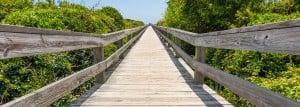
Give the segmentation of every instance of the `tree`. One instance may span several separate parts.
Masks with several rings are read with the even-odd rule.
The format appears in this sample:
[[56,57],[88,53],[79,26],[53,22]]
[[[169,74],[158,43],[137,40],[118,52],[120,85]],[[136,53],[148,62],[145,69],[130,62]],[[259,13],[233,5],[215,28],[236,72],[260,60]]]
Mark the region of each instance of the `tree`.
[[0,14],[0,21],[5,18],[5,16],[13,12],[24,9],[28,8],[32,8],[33,6],[33,2],[30,0],[0,0],[0,9],[1,7]]
[[95,11],[98,13],[103,13],[108,16],[114,19],[114,22],[116,26],[116,30],[119,30],[124,29],[123,17],[120,12],[116,9],[112,7],[104,7],[101,9]]

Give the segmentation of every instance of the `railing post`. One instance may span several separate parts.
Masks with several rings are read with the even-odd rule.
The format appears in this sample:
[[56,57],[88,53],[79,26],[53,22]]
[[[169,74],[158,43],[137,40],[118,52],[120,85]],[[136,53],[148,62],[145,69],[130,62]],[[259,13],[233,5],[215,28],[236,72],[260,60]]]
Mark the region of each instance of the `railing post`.
[[161,39],[164,44],[165,40],[164,39],[161,35]]
[[129,40],[130,40],[134,37],[133,34],[131,34],[128,36]]
[[[123,48],[121,47],[125,44],[124,43],[123,39],[120,40],[116,42],[117,44],[118,49]],[[119,58],[124,58],[123,54],[122,56],[121,54]]]
[[[175,38],[175,42],[174,42],[178,47],[180,44],[178,41],[180,40],[177,38]],[[175,54],[175,58],[180,58],[180,56],[176,51]],[[180,48],[182,48],[181,46]]]
[[167,41],[166,43],[166,44],[169,49],[170,45]]
[[[104,54],[104,47],[96,47],[98,48],[93,48],[94,64],[95,62],[95,64],[100,62],[104,60],[105,59]],[[95,76],[96,80],[96,83],[100,84],[104,83],[106,78],[105,75],[105,71],[104,71],[100,73]]]
[[[195,60],[202,62],[200,63],[205,63],[206,57],[206,49],[207,48],[201,47],[196,46],[195,49]],[[198,71],[195,71],[194,74],[194,82],[198,84],[203,85],[205,77],[203,74]]]
[[121,40],[117,41],[117,45],[119,49],[120,48],[123,46],[124,43],[122,38]]

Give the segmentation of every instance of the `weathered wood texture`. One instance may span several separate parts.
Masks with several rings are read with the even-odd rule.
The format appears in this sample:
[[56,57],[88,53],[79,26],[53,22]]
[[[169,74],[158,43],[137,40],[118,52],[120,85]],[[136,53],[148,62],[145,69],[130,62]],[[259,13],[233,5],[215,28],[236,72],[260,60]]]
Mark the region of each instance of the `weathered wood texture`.
[[105,46],[118,41],[129,35],[141,30],[142,29],[146,27],[137,27],[139,28],[128,29],[116,32],[105,34],[103,34],[103,39],[105,40],[104,45]]
[[233,75],[226,73],[222,71],[209,66],[209,65],[202,63],[199,62],[187,54],[179,47],[157,30],[160,36],[161,36],[171,45],[175,52],[179,54],[196,72],[201,72],[201,74],[203,74],[207,77],[215,81],[229,89],[233,92],[240,96],[241,96],[249,101],[258,107],[299,107],[300,105],[300,104],[293,100],[287,98],[281,95],[277,94],[273,92],[260,87]]
[[142,28],[143,27],[138,27],[136,28],[123,30],[112,33],[104,34],[86,33],[79,32],[63,31],[49,29],[45,29],[30,27],[19,26],[7,25],[0,25],[0,32],[18,33],[25,34],[34,34],[51,35],[56,35],[73,36],[79,36],[96,37],[100,37],[111,36],[116,34],[120,35],[120,33],[125,33],[130,32],[137,29]]
[[100,34],[81,33],[77,32],[67,32],[52,30],[41,29],[35,28],[21,27],[4,25],[0,25],[0,59],[12,58],[17,57],[28,56],[47,53],[61,52],[81,49],[88,48],[98,47],[102,47],[119,40],[123,38],[127,35],[138,31],[142,29],[143,27],[134,28],[120,31],[112,33],[100,35]]
[[[96,47],[98,48],[93,48],[93,54],[94,60],[94,64],[96,64],[104,60],[105,60],[104,53],[104,47]],[[95,82],[100,84],[104,82],[106,78],[105,75],[104,71],[100,73],[95,76],[96,80],[97,81]]]
[[53,35],[57,35],[74,36],[93,36],[97,37],[102,36],[98,34],[86,33],[78,32],[62,31],[49,29],[45,29],[30,27],[19,26],[9,25],[0,25],[0,32],[8,32],[13,33],[30,34],[42,34]]
[[[202,47],[197,47],[199,46],[195,47],[195,57],[194,59],[201,62],[201,63],[205,63],[206,57],[206,48]],[[201,84],[205,84],[204,83],[205,76],[200,72],[194,72],[194,76],[195,74],[194,78],[194,82]]]
[[283,53],[299,55],[300,53],[300,20],[296,20],[292,21],[289,21],[272,24],[263,25],[248,27],[234,29],[222,31],[212,32],[200,34],[185,31],[177,29],[171,28],[159,27],[159,29],[172,34],[176,37],[181,39],[195,46],[210,47],[216,48],[235,49],[250,50],[254,51],[269,52]]
[[102,72],[109,67],[114,63],[119,60],[119,56],[123,53],[142,35],[143,31],[136,36],[136,37],[132,39],[126,44],[121,48],[115,52],[115,53],[105,60],[85,69],[75,73],[71,75],[53,83],[42,88],[29,94],[16,99],[6,104],[2,105],[2,107],[44,107],[51,104],[55,101],[62,97],[85,82],[89,80],[96,75]]
[[233,106],[208,87],[204,85],[203,87],[193,84],[191,76],[187,70],[192,70],[184,63],[180,62],[174,56],[167,52],[152,28],[148,28],[148,29],[141,38],[117,67],[110,72],[113,72],[105,84],[96,86],[91,90],[76,101],[72,106],[85,106],[89,107],[91,106],[106,107],[117,106],[121,107],[128,106],[132,107],[133,106],[139,107],[144,106],[155,106],[159,107],[164,106],[184,106],[221,107],[226,106],[231,107]]

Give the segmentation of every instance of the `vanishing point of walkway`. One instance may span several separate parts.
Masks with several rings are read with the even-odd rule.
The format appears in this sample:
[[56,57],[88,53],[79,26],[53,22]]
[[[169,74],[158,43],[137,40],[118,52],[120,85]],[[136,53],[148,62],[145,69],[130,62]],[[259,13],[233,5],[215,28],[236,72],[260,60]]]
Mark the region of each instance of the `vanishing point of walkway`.
[[207,106],[212,107],[233,106],[206,85],[202,86],[193,84],[192,80],[193,72],[182,59],[175,58],[171,51],[165,47],[151,27],[148,28],[138,42],[132,48],[127,55],[113,71],[111,75],[104,84],[95,86],[91,90],[76,101],[72,106],[85,106],[89,107],[98,106],[120,106],[118,107],[127,106],[134,107],[147,106],[155,106],[159,107],[164,106]]

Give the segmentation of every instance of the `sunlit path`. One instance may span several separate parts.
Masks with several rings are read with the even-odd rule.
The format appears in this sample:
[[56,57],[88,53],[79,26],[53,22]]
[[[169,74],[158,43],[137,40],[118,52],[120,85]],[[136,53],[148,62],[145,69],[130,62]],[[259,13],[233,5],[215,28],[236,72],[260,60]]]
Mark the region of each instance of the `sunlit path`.
[[205,85],[204,89],[199,85],[192,84],[192,77],[187,70],[191,70],[186,64],[169,54],[152,28],[153,27],[149,27],[140,39],[130,51],[124,59],[115,70],[106,82],[101,86],[94,87],[88,94],[81,97],[74,106],[144,106],[214,106],[231,106],[229,103]]

